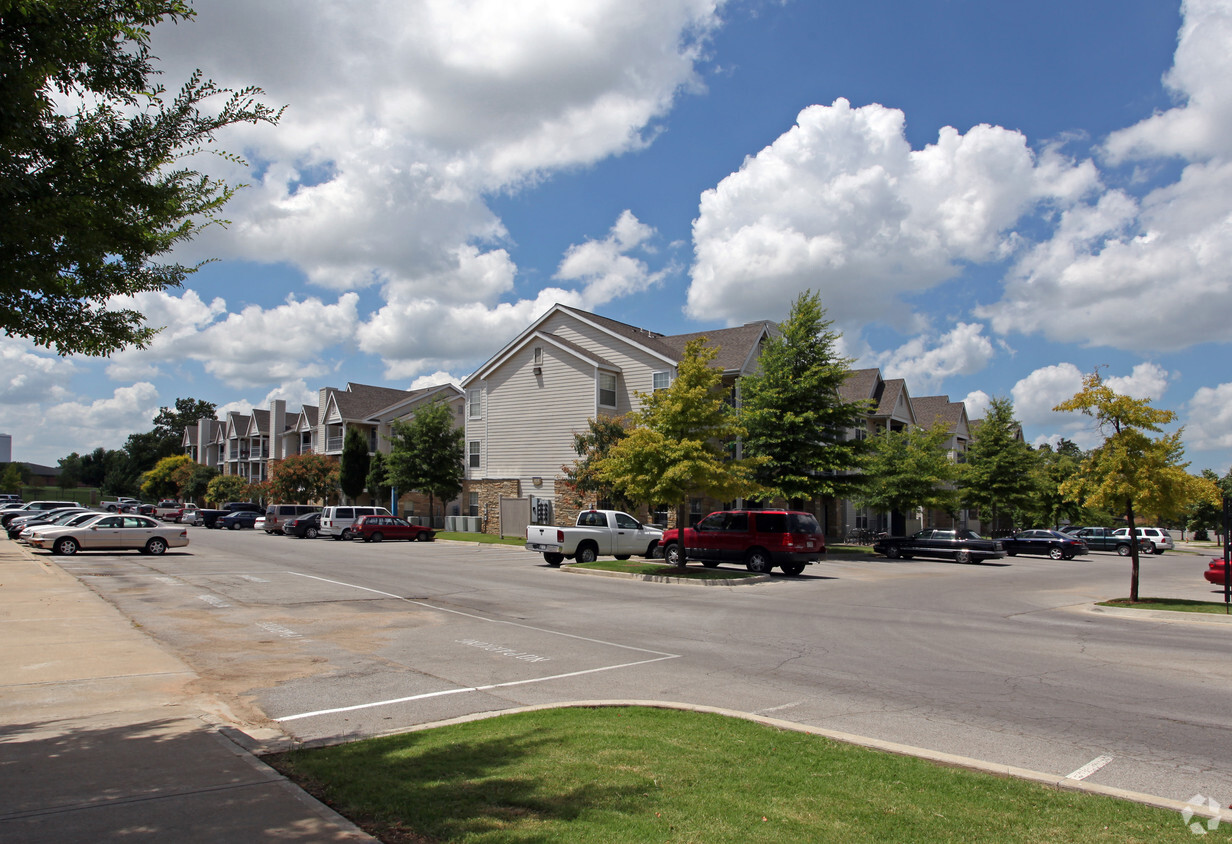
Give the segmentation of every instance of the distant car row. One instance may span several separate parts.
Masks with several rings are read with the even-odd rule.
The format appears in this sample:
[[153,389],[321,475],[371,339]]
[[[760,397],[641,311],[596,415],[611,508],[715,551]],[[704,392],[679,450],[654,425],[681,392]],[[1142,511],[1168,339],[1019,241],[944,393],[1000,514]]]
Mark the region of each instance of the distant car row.
[[1000,539],[988,539],[966,529],[925,529],[907,537],[883,537],[873,544],[873,550],[892,559],[909,559],[916,557],[952,559],[958,562],[978,562],[1021,554],[1047,556],[1056,560],[1068,560],[1085,555],[1091,550],[1107,550],[1125,556],[1132,552],[1131,543],[1136,542],[1140,552],[1160,554],[1175,547],[1169,531],[1159,528],[1135,528],[1136,540],[1131,539],[1127,527],[1116,530],[1099,527],[1082,527],[1068,530],[1034,529],[1021,531]]

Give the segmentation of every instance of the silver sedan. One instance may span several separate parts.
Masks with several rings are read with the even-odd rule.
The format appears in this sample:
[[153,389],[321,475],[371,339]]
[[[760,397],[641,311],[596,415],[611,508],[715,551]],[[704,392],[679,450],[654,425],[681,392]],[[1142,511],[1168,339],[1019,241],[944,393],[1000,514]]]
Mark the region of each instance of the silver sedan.
[[54,554],[71,555],[78,551],[109,550],[136,550],[141,553],[158,555],[170,548],[187,546],[189,542],[186,527],[162,524],[149,517],[135,515],[102,514],[79,525],[59,527],[44,526],[35,530],[28,539],[30,546],[51,550]]

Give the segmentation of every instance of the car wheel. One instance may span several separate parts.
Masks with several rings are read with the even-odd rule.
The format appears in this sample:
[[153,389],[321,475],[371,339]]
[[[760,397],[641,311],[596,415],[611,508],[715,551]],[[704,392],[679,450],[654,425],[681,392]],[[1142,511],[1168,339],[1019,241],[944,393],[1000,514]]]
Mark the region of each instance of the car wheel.
[[1006,555],[1010,557],[1014,557],[1018,553],[1016,549],[1011,550],[1007,548]]
[[902,553],[897,545],[891,545],[886,548],[885,553],[888,559],[898,559]]
[[228,526],[232,530],[239,530],[241,525],[237,522],[233,522]]
[[353,534],[351,530],[349,529],[344,529],[338,537],[338,539],[345,541],[349,541],[353,538]]
[[1156,555],[1161,555],[1165,552],[1164,548],[1156,545],[1153,549],[1153,553]]
[[762,549],[752,549],[746,556],[745,562],[747,570],[757,573],[768,573],[772,570],[773,565],[767,552]]
[[1064,551],[1058,547],[1051,547],[1048,553],[1049,557],[1054,560],[1060,560],[1064,558]]
[[313,539],[317,538],[318,532],[316,528],[312,527],[309,527],[305,530],[304,535],[306,538]]
[[615,559],[619,561],[625,561],[629,559],[631,555],[614,555]]
[[682,565],[680,546],[678,543],[672,542],[663,546],[663,558],[666,564],[671,566],[678,567]]
[[805,563],[789,563],[781,565],[781,568],[784,574],[792,576],[796,576],[802,573],[805,567]]
[[597,551],[594,545],[587,543],[578,549],[576,555],[577,562],[582,563],[594,563],[597,559]]
[[167,542],[160,537],[153,537],[146,543],[145,552],[152,555],[162,555],[167,549]]
[[63,537],[56,541],[53,547],[54,553],[61,555],[70,556],[76,553],[79,548],[77,541],[70,537]]
[[719,565],[719,561],[715,560],[703,560],[702,565],[706,568],[714,568]]
[[374,532],[371,537],[371,541],[379,543],[379,542],[383,541],[383,534],[379,532]]
[[559,567],[562,563],[565,555],[557,553],[544,553],[545,562],[552,567]]
[[1129,556],[1131,552],[1130,546],[1126,544],[1116,545],[1116,553],[1121,556]]
[[433,535],[428,531],[419,531],[415,537],[415,541],[425,542],[432,541]]
[[111,505],[107,507],[108,512],[113,513],[117,512],[117,509],[115,505]]
[[956,552],[955,557],[956,562],[959,563],[967,564],[972,562],[971,552],[966,549],[961,549]]

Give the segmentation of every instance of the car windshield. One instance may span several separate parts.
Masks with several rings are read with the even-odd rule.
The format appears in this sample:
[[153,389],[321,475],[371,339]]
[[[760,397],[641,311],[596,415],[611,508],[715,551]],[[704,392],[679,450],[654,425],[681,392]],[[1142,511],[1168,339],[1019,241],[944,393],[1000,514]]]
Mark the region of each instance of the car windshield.
[[958,537],[962,539],[968,539],[979,540],[986,538],[969,529],[964,529],[956,532]]

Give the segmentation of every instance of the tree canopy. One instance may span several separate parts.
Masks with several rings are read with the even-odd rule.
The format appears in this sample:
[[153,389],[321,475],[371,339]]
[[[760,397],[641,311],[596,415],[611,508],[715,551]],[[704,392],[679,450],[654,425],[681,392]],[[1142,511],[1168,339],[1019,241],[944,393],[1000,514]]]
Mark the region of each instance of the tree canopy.
[[1019,436],[1020,426],[1014,415],[1013,402],[1006,398],[993,398],[983,420],[975,427],[973,440],[966,454],[966,462],[960,465],[959,479],[962,499],[967,506],[980,509],[982,523],[986,517],[989,525],[995,528],[1002,513],[1025,510],[1031,503],[1035,492],[1033,471],[1036,461],[1031,449]]
[[210,225],[226,223],[218,214],[237,188],[184,166],[186,159],[213,146],[217,131],[236,123],[277,123],[282,113],[260,102],[261,88],[225,89],[195,71],[172,98],[158,82],[149,43],[151,30],[159,21],[184,22],[196,14],[183,0],[0,0],[0,221],[0,329],[63,354],[107,355],[129,346],[144,347],[158,329],[147,325],[140,310],[108,306],[113,296],[173,288],[198,267],[152,261]]
[[358,427],[348,427],[344,439],[340,462],[340,473],[339,484],[344,495],[352,501],[357,500],[366,487],[370,461],[370,455],[367,439]]
[[588,504],[596,506],[601,502],[609,502],[613,507],[632,509],[635,503],[626,497],[623,491],[612,487],[599,476],[597,468],[601,460],[606,457],[612,446],[626,437],[627,432],[619,419],[606,416],[588,419],[586,432],[574,432],[574,451],[579,457],[572,465],[562,466],[563,476],[558,483],[558,495],[570,500],[573,506],[582,507]]
[[239,501],[248,499],[251,494],[250,484],[243,478],[236,475],[218,475],[207,484],[206,500],[217,505],[221,505],[231,501]]
[[190,456],[181,454],[163,458],[157,462],[155,466],[141,475],[141,491],[143,495],[156,499],[167,498],[179,498],[192,477],[197,465]]
[[957,494],[952,485],[957,475],[957,465],[950,458],[945,447],[950,435],[949,428],[941,423],[928,428],[913,427],[903,431],[883,430],[869,438],[870,455],[865,465],[865,479],[855,496],[857,503],[877,511],[907,513],[921,507],[952,512],[957,502]]
[[436,400],[418,409],[410,420],[395,420],[391,425],[391,451],[386,463],[386,474],[389,483],[401,492],[416,491],[429,496],[429,517],[437,499],[444,503],[458,496],[463,489],[464,467],[464,431],[455,424],[453,412],[445,401]]
[[318,501],[325,504],[338,488],[340,474],[339,461],[333,457],[312,453],[289,455],[284,459],[270,461],[268,487],[271,500],[276,503],[288,503],[305,504]]
[[853,490],[866,449],[864,440],[847,439],[848,430],[864,423],[865,402],[845,402],[839,390],[849,373],[850,360],[837,355],[836,345],[841,335],[831,330],[818,294],[808,290],[797,298],[787,318],[761,348],[759,373],[741,379],[741,422],[746,430],[744,453],[764,458],[754,476],[770,496],[781,497],[796,506],[808,499],[848,494]]

